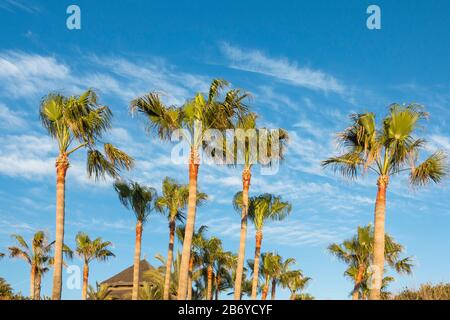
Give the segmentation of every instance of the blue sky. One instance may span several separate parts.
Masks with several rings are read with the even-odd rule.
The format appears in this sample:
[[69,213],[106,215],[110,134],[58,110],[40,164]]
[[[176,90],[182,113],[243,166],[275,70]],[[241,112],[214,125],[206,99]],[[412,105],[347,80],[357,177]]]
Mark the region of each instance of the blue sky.
[[[376,184],[373,176],[351,183],[320,167],[320,161],[336,152],[334,134],[346,126],[348,113],[370,110],[382,115],[390,103],[423,103],[432,116],[420,133],[429,141],[427,152],[439,149],[450,151],[449,107],[450,103],[450,29],[447,22],[450,5],[448,1],[314,1],[225,1],[221,2],[185,1],[170,4],[166,1],[75,1],[81,8],[82,30],[66,29],[66,8],[73,2],[57,0],[47,1],[0,0],[0,253],[11,243],[10,233],[19,233],[29,239],[35,230],[45,230],[54,237],[55,183],[54,161],[57,148],[41,127],[38,117],[39,100],[48,92],[57,90],[67,94],[76,94],[89,87],[97,88],[102,102],[110,106],[114,114],[114,128],[109,138],[136,158],[136,167],[127,177],[160,189],[162,178],[169,176],[187,183],[187,167],[170,163],[170,148],[145,132],[145,122],[130,116],[128,106],[130,100],[146,92],[155,90],[164,93],[167,102],[179,104],[199,91],[205,91],[212,78],[226,78],[233,86],[246,89],[253,94],[252,106],[261,117],[261,125],[288,129],[291,138],[286,161],[276,176],[263,176],[255,169],[250,193],[270,192],[281,195],[293,203],[293,212],[285,222],[266,224],[262,251],[276,250],[284,257],[295,257],[300,268],[314,280],[306,291],[320,299],[347,299],[352,286],[343,276],[345,266],[325,252],[327,244],[350,237],[357,227],[372,221]],[[396,291],[407,285],[415,287],[424,282],[450,281],[450,241],[449,180],[440,185],[412,191],[403,176],[392,178],[388,195],[387,231],[403,244],[416,263],[413,276],[399,276],[390,289]],[[113,241],[117,258],[105,263],[92,263],[90,282],[101,281],[131,265],[134,245],[134,216],[121,206],[109,182],[96,183],[86,178],[83,155],[72,158],[67,180],[66,241],[71,246],[76,232],[81,231]],[[221,236],[227,249],[237,251],[239,218],[231,206],[232,195],[241,188],[240,169],[201,166],[198,186],[210,195],[210,201],[198,210],[197,224],[208,224],[210,235]],[[167,224],[163,217],[154,215],[144,229],[143,254],[152,264],[156,253],[166,254]],[[4,259],[0,262],[0,274],[18,290],[28,294],[28,268],[24,262]],[[382,9],[382,30],[367,30],[366,7],[374,2]],[[247,256],[252,258],[254,247],[254,229],[249,229]],[[64,287],[63,298],[78,299],[82,292]],[[48,295],[52,287],[50,272],[44,279],[43,292]]]

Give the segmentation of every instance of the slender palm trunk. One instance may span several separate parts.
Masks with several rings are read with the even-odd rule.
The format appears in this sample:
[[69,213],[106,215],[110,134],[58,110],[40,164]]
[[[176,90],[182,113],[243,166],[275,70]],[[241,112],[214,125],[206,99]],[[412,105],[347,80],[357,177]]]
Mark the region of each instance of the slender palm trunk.
[[189,266],[188,282],[187,289],[187,300],[192,300],[192,281],[194,265],[194,260],[193,256],[190,257]]
[[255,248],[254,267],[253,274],[252,287],[251,298],[252,300],[256,300],[257,294],[258,281],[259,273],[259,268],[260,256],[262,239],[263,235],[261,230],[257,230],[256,235],[256,244]]
[[173,218],[169,223],[169,245],[167,258],[165,275],[164,286],[163,300],[169,300],[170,292],[170,287],[171,269],[173,258],[174,243],[175,227],[175,221]]
[[261,300],[266,300],[267,298],[268,293],[269,289],[269,280],[267,276],[265,282],[262,292]]
[[249,187],[250,187],[251,173],[250,168],[244,168],[242,175],[243,184],[242,203],[241,226],[240,237],[240,241],[238,257],[236,271],[236,275],[234,289],[234,300],[240,300],[241,298],[243,271],[245,259],[246,238],[247,234],[248,207]]
[[216,278],[216,285],[215,296],[215,300],[219,300],[220,286],[221,279],[219,275],[217,275]]
[[362,263],[358,268],[358,272],[355,280],[355,284],[354,289],[352,295],[352,300],[359,300],[359,294],[360,288],[364,273],[365,269],[365,267]]
[[197,181],[199,165],[198,150],[192,146],[189,165],[189,189],[188,208],[183,245],[178,286],[178,300],[185,300],[187,295],[187,288],[189,269],[189,264],[195,221],[196,213],[197,185]]
[[207,270],[207,289],[206,300],[211,300],[212,298],[212,288],[213,274],[213,270],[211,265],[208,265]]
[[38,272],[37,271],[35,278],[35,284],[34,299],[36,300],[40,300],[41,284],[41,274]]
[[370,300],[379,300],[380,296],[381,286],[383,277],[384,261],[385,233],[385,220],[386,198],[386,191],[389,180],[388,176],[383,175],[379,177],[377,182],[378,188],[375,206],[374,240],[373,263],[370,292],[369,296]]
[[296,292],[295,291],[291,291],[290,300],[295,300],[295,298]]
[[36,267],[34,263],[33,262],[31,266],[30,277],[30,299],[34,300],[35,298],[35,289],[36,283],[35,279],[36,277]]
[[140,274],[139,276],[140,262],[141,251],[142,231],[143,228],[142,221],[138,221],[136,225],[136,231],[135,252],[134,258],[133,279],[132,300],[138,300],[139,290],[139,282]]
[[58,157],[56,164],[56,230],[55,243],[54,266],[53,280],[52,297],[53,300],[61,300],[62,280],[62,266],[63,260],[62,256],[63,252],[64,234],[65,206],[65,179],[69,163],[67,155],[63,154]]
[[276,292],[276,280],[274,279],[272,280],[271,295],[271,300],[275,300]]
[[84,262],[83,271],[83,278],[82,295],[82,300],[86,300],[87,296],[88,281],[89,273],[89,266],[87,262],[87,261]]

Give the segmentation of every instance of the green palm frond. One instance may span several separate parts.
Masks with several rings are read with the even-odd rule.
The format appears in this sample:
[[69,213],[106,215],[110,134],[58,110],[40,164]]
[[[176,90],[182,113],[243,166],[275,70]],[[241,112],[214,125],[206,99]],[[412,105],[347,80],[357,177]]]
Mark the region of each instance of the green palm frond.
[[447,160],[447,155],[442,151],[437,151],[428,158],[422,163],[416,167],[412,169],[410,176],[411,184],[419,186],[424,185],[432,181],[438,183],[448,175],[449,168]]
[[136,182],[117,181],[114,183],[114,187],[118,195],[119,199],[125,208],[132,210],[135,215],[137,220],[143,223],[146,221],[150,213],[154,207],[154,202],[157,197],[157,194],[155,189],[151,187],[141,185]]

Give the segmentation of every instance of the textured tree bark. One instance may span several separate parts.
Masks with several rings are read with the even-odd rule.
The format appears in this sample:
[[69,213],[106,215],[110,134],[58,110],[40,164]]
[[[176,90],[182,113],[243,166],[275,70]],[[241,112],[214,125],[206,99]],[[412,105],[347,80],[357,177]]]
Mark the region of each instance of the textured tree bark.
[[213,270],[211,265],[210,264],[207,268],[207,291],[206,300],[212,300],[212,286],[213,274]]
[[275,300],[276,292],[276,280],[274,279],[272,280],[271,295],[271,300]]
[[35,298],[35,292],[36,280],[35,282],[36,274],[36,267],[34,263],[31,264],[30,279],[30,299],[34,300]]
[[196,213],[197,183],[199,164],[198,150],[193,147],[191,151],[189,167],[189,189],[188,208],[183,245],[180,267],[180,272],[178,284],[178,300],[185,300],[187,296],[187,288],[190,254],[195,223]]
[[35,286],[34,299],[36,300],[40,300],[41,286],[41,275],[37,271],[35,278]]
[[194,265],[194,259],[191,255],[189,263],[189,269],[187,291],[187,300],[192,300],[192,280]]
[[262,293],[261,300],[267,300],[268,291],[269,289],[269,285],[267,281],[266,282],[263,288]]
[[389,177],[382,174],[378,179],[377,183],[378,187],[377,196],[375,206],[374,241],[373,264],[372,272],[374,272],[371,276],[371,285],[369,297],[370,300],[380,300],[380,294],[384,268],[384,258],[385,236],[385,221],[386,199],[386,191],[389,181]]
[[256,300],[258,283],[259,271],[260,255],[262,239],[263,235],[261,230],[257,230],[256,235],[256,244],[255,248],[254,267],[253,274],[252,287],[251,298],[252,300]]
[[67,155],[61,154],[56,161],[56,230],[55,243],[54,266],[52,296],[52,300],[61,300],[62,280],[62,266],[63,258],[62,260],[64,237],[65,204],[65,179],[69,163]]
[[170,292],[170,287],[171,269],[173,258],[174,243],[175,227],[175,220],[172,219],[169,223],[169,245],[166,266],[164,285],[164,289],[163,298],[165,300],[169,300]]
[[358,271],[357,276],[355,280],[355,284],[354,289],[352,295],[352,300],[359,300],[359,291],[363,277],[365,271],[365,267],[362,263],[358,268]]
[[89,275],[89,267],[87,262],[85,261],[83,269],[83,279],[82,296],[82,300],[86,300],[87,296],[88,279]]
[[138,300],[139,298],[139,282],[140,274],[139,276],[140,262],[141,248],[142,234],[143,224],[142,226],[142,221],[138,221],[136,225],[136,231],[135,252],[134,258],[133,279],[132,300]]
[[217,275],[216,278],[216,285],[215,296],[215,300],[219,300],[220,286],[221,279],[219,275]]
[[243,204],[242,207],[241,222],[240,241],[238,257],[234,290],[234,300],[240,300],[242,296],[242,285],[243,271],[245,260],[245,256],[246,240],[247,232],[248,210],[248,200],[250,183],[251,177],[251,173],[250,168],[244,168],[242,175],[243,187],[242,200]]

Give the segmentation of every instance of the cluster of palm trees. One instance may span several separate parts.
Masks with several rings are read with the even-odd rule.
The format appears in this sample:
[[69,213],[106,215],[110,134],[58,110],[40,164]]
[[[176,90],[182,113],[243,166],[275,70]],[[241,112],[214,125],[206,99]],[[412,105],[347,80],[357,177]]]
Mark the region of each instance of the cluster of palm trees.
[[[70,166],[69,157],[76,152],[86,151],[88,175],[96,179],[112,177],[120,202],[136,216],[136,231],[132,299],[139,300],[139,268],[143,227],[153,211],[167,215],[169,228],[169,241],[167,257],[164,261],[163,281],[159,293],[163,299],[193,299],[194,286],[205,286],[204,295],[207,300],[217,297],[224,288],[233,288],[234,299],[241,299],[244,292],[250,292],[251,299],[256,299],[258,292],[266,299],[270,286],[273,299],[278,283],[290,290],[292,299],[303,297],[296,292],[302,290],[309,280],[300,270],[288,270],[294,260],[284,260],[275,253],[261,254],[264,224],[272,220],[282,220],[290,214],[292,206],[279,195],[265,194],[250,197],[251,169],[256,164],[268,166],[283,159],[288,135],[285,130],[268,131],[257,126],[257,115],[249,110],[247,103],[249,94],[239,89],[229,89],[229,83],[215,78],[206,94],[198,93],[181,106],[165,106],[159,94],[151,92],[130,102],[130,111],[144,117],[150,131],[163,141],[169,142],[174,135],[182,135],[189,144],[188,174],[189,180],[185,186],[168,177],[163,181],[162,194],[158,195],[155,188],[122,179],[119,174],[134,167],[134,159],[110,143],[105,143],[104,138],[111,126],[112,112],[107,106],[101,105],[95,92],[89,89],[79,96],[67,96],[51,93],[43,99],[40,108],[40,116],[44,127],[57,142],[58,154],[56,161],[56,239],[49,244],[43,233],[33,240],[31,248],[19,237],[15,237],[22,248],[13,255],[23,257],[30,264],[32,277],[31,296],[36,297],[41,275],[53,266],[52,299],[61,299],[63,254],[68,251],[64,243],[66,173]],[[349,179],[371,171],[378,175],[373,236],[373,243],[364,245],[365,255],[362,264],[346,246],[334,245],[329,249],[349,265],[348,275],[354,275],[355,283],[354,295],[367,297],[364,287],[370,288],[369,299],[380,299],[385,262],[394,267],[398,261],[389,255],[388,247],[396,245],[390,237],[385,235],[384,228],[387,188],[391,177],[404,171],[409,171],[411,185],[418,186],[431,182],[440,182],[448,172],[446,156],[442,151],[437,151],[418,165],[419,153],[426,142],[413,136],[420,123],[427,115],[420,106],[393,104],[378,128],[374,113],[354,114],[351,125],[337,136],[345,152],[322,162],[325,167],[331,166]],[[238,140],[220,150],[233,157],[233,165],[242,164],[242,190],[233,197],[233,206],[241,214],[240,244],[237,256],[223,249],[220,238],[205,238],[202,227],[195,232],[196,209],[207,198],[206,194],[198,191],[197,183],[202,152],[210,152],[214,142],[203,139],[209,129],[226,130],[230,129],[253,130],[258,137],[264,133],[266,146],[258,146],[266,151],[269,161],[255,161],[249,139],[244,139],[243,148],[237,148]],[[114,255],[109,249],[110,243],[97,239],[93,240],[81,232],[77,237],[77,253],[84,261],[83,298],[96,290],[88,287],[89,262],[94,259],[104,260]],[[248,218],[255,225],[255,255],[247,269],[245,265],[245,254]],[[182,252],[174,259],[174,243],[176,233],[182,242]],[[251,270],[252,279],[250,287],[245,272]],[[157,294],[155,286],[151,286],[147,296]],[[202,285],[199,281],[199,269],[205,280]],[[276,144],[280,146],[275,152],[271,146]],[[54,246],[54,257],[48,254]],[[181,228],[175,225],[182,222]]]
[[[12,258],[16,258],[24,260],[30,266],[30,292],[29,299],[38,300],[41,298],[41,284],[43,276],[49,271],[54,264],[55,259],[53,254],[53,248],[56,241],[49,241],[47,234],[43,231],[37,231],[29,244],[22,236],[15,234],[11,235],[16,242],[16,245],[8,247],[9,255]],[[100,237],[93,240],[86,234],[81,232],[77,234],[75,239],[76,245],[75,252],[63,243],[63,254],[65,259],[69,260],[73,259],[74,252],[83,262],[83,276],[82,299],[86,299],[87,295],[89,268],[89,263],[94,260],[103,261],[115,255],[110,250],[111,242],[104,242]]]

